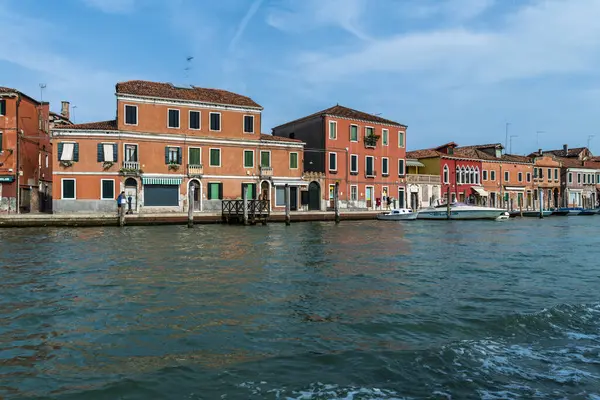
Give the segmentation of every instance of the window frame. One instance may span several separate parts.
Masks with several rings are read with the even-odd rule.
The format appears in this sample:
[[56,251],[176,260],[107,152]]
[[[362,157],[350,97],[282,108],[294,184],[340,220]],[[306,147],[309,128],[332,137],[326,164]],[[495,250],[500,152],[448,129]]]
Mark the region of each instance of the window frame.
[[[329,140],[337,140],[337,121],[333,120],[329,120],[328,123],[328,136]],[[334,126],[333,133],[333,138],[332,135],[332,125]]]
[[[406,176],[406,160],[401,158],[399,158],[398,161],[398,176],[401,177]],[[403,169],[401,173],[400,169],[400,162],[402,162],[402,165]]]
[[[165,146],[168,148],[168,158],[169,163],[167,164],[175,164],[179,165],[179,160],[181,152],[181,146],[169,146]],[[175,151],[176,158],[174,161],[170,159],[172,158],[171,157],[174,149]]]
[[[214,132],[221,132],[222,130],[222,117],[221,112],[218,112],[212,111],[210,112],[209,113],[209,131]],[[219,128],[218,130],[212,129],[212,115],[218,115],[219,117]]]
[[510,171],[504,171],[504,180],[505,182],[509,182],[510,180]]
[[[181,125],[181,113],[180,109],[171,108],[167,108],[167,128],[170,129],[180,129]],[[178,123],[176,127],[172,126],[170,126],[170,119],[171,111],[177,111],[177,121]]]
[[[359,125],[355,124],[350,124],[349,133],[349,138],[350,142],[354,143],[358,143],[359,142],[360,134],[360,129]],[[352,128],[355,127],[356,129],[356,140],[352,140]]]
[[[365,176],[370,177],[375,177],[376,175],[375,167],[374,160],[375,162],[375,157],[370,155],[366,155],[368,156],[365,156]],[[373,174],[369,175],[367,169],[368,163],[367,161],[370,157],[372,160],[372,164],[371,162],[372,168],[372,173]]]
[[558,168],[554,168],[554,180],[557,181],[559,180]]
[[[115,200],[116,188],[115,179],[101,179],[100,182],[100,200]],[[105,197],[104,194],[104,187],[103,183],[106,181],[107,182],[112,182],[113,186],[113,196],[111,197]]]
[[189,147],[188,148],[188,152],[187,156],[188,165],[196,165],[191,163],[190,150],[193,150],[198,149],[199,151],[199,163],[198,165],[202,165],[202,148],[200,147],[195,147],[191,146]]
[[[75,150],[77,142],[73,141],[66,141],[64,142],[59,142],[59,144],[62,144],[62,152],[59,153],[57,150],[58,156],[58,161],[66,161],[75,162]],[[69,160],[63,160],[62,158],[62,154],[64,151],[64,145],[66,144],[72,144],[73,146],[73,151]],[[57,149],[58,151],[58,147],[57,145]]]
[[0,99],[0,116],[6,116],[6,103],[7,105],[6,99]]
[[[274,201],[275,203],[275,207],[282,207],[286,206],[285,201],[285,187],[283,186],[275,186],[275,192],[274,197],[275,197]],[[279,203],[277,202],[278,198],[277,194],[281,191],[283,191],[283,203]]]
[[496,171],[494,170],[490,170],[490,180],[492,181],[496,181]]
[[482,181],[488,181],[488,170],[482,170]]
[[[359,155],[357,154],[351,154],[350,157],[350,173],[353,174],[358,174],[359,172]],[[352,167],[352,162],[353,158],[356,159],[356,169],[353,170]]]
[[[254,115],[246,114],[244,115],[243,116],[243,133],[246,134],[254,134],[255,132],[255,117]],[[247,117],[252,118],[252,131],[246,131],[246,119]]]
[[[136,143],[123,143],[123,162],[139,162],[140,158],[139,149],[139,145]],[[127,157],[127,146],[135,146],[136,148],[136,153],[135,151],[136,156],[136,160],[128,160]]]
[[518,182],[523,182],[523,174],[520,170],[517,174],[517,178]]
[[547,177],[548,181],[552,180],[552,168],[547,168],[548,177],[547,175]]
[[[272,168],[272,158],[271,151],[269,150],[260,150],[260,154],[259,152],[260,158],[260,162],[259,166],[262,168]],[[269,165],[265,166],[262,165],[262,154],[264,153],[268,153],[269,155]]]
[[[358,185],[350,185],[350,201],[358,201]],[[355,191],[355,197],[353,194],[353,188]]]
[[[124,125],[131,126],[138,126],[139,120],[139,109],[137,105],[129,104],[124,104]],[[135,108],[135,122],[134,124],[130,123],[127,123],[127,107],[131,107]]]
[[[337,156],[337,152],[328,152],[328,171],[332,172],[336,172],[338,171],[337,166],[338,157]],[[335,163],[335,168],[332,168],[331,165],[331,160],[332,160],[331,156],[334,155],[334,161],[335,159],[334,165]]]
[[[400,148],[404,148],[405,146],[405,131],[400,131],[402,130],[398,131],[398,147]],[[402,137],[402,140],[400,140],[400,137]]]
[[[297,152],[290,152],[289,155],[289,169],[294,169],[294,170],[299,168],[299,153]],[[296,167],[293,167],[292,164],[292,155],[295,155],[296,161]]]
[[372,133],[370,134],[374,135],[376,134],[375,127],[371,126],[365,126],[364,129],[365,127],[364,136],[365,138],[370,135],[367,134],[367,130],[371,129],[372,131]]
[[[246,168],[254,168],[255,166],[255,151],[252,149],[244,149],[243,152],[243,167]],[[250,166],[246,166],[246,154],[247,152],[251,152],[252,154],[252,165]]]
[[[209,148],[209,167],[221,167],[222,156],[222,152],[221,148]],[[213,165],[212,162],[212,152],[213,150],[217,150],[219,155],[219,164],[217,165]]]
[[[74,178],[62,178],[61,181],[61,200],[77,200],[77,196],[76,187],[77,186],[76,179]],[[73,181],[74,195],[74,197],[72,198],[65,198],[64,195],[64,182],[66,181]]]
[[385,146],[389,146],[389,129],[385,128],[382,128],[382,145]]
[[449,179],[450,181],[449,174],[449,168],[447,164],[445,164],[443,168],[443,173],[442,177],[444,185],[445,184],[449,184]]
[[[222,200],[222,188],[223,182],[221,181],[211,181],[207,182],[207,190],[206,197],[207,195],[207,200]],[[214,184],[220,185],[222,186],[218,186],[218,190],[217,197],[216,199],[211,197],[211,185],[213,185]]]
[[[189,130],[193,130],[200,131],[202,127],[202,118],[201,116],[202,114],[200,110],[189,110],[188,113],[188,128]],[[191,125],[191,121],[192,121],[191,117],[192,113],[197,113],[198,115],[198,128],[193,128]]]
[[[381,157],[382,162],[381,167],[382,165],[382,176],[389,176],[389,157]],[[386,170],[384,173],[384,159],[386,162]]]
[[531,172],[527,172],[526,175],[526,182],[529,183],[531,182],[531,177],[532,179]]

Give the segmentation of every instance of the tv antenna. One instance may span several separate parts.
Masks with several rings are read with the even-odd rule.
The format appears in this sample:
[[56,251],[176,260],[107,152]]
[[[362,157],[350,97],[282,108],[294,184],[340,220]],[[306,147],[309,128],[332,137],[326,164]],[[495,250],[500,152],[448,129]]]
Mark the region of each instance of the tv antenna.
[[185,73],[185,77],[189,82],[189,72],[192,68],[192,61],[194,58],[193,56],[190,56],[186,57],[186,65],[184,69]]
[[43,102],[43,92],[45,88],[46,90],[47,85],[45,84],[40,83],[39,85],[40,89],[40,102]]

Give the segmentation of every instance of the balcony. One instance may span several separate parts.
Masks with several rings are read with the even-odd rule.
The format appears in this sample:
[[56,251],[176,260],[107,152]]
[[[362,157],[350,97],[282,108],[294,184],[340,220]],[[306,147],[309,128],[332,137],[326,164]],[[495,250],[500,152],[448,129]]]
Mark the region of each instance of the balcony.
[[441,184],[441,176],[437,175],[415,174],[408,174],[407,176],[406,174],[407,183],[412,184]]
[[203,174],[203,165],[201,164],[188,164],[187,169],[188,178],[189,177],[201,177]]
[[366,171],[365,173],[365,177],[368,178],[375,178],[376,176],[376,171],[374,170],[370,170],[372,171]]
[[267,167],[261,166],[260,169],[260,176],[263,177],[272,177],[273,175],[273,168],[271,167]]
[[139,162],[135,161],[124,161],[122,167],[120,171],[121,174],[126,175],[137,176],[142,173]]

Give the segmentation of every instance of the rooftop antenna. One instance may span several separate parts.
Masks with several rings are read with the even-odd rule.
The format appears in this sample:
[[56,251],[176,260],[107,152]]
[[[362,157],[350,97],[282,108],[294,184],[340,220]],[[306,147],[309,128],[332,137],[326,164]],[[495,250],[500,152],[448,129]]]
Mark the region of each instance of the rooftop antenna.
[[45,88],[46,90],[47,85],[45,84],[40,83],[39,85],[40,89],[40,102],[43,102],[43,92]]
[[[186,65],[184,69],[185,73],[185,78],[189,83],[189,72],[192,68],[192,64],[191,63],[194,58],[193,56],[189,56],[187,57],[186,58]],[[191,83],[190,86],[192,86]]]

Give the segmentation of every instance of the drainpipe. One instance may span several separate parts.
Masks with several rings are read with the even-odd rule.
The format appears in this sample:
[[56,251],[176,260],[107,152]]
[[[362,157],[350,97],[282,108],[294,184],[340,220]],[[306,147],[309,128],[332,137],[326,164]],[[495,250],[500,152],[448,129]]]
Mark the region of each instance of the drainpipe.
[[19,118],[19,111],[21,100],[21,95],[17,92],[16,115],[16,206],[17,214],[20,214],[20,141]]

